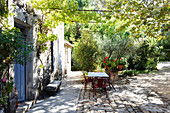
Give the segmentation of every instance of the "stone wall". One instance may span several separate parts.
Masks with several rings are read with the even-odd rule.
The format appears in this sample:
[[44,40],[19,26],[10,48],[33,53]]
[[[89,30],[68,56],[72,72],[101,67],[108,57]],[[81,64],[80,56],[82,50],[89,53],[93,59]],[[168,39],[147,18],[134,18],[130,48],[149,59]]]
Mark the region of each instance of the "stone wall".
[[[41,14],[37,14],[32,7],[32,6],[27,3],[28,0],[10,0],[8,1],[10,12],[14,12],[14,15],[10,16],[9,19],[9,24],[13,26],[15,26],[15,24],[21,25],[25,27],[25,31],[26,37],[27,42],[29,42],[33,43],[34,47],[34,51],[29,55],[32,57],[31,63],[27,58],[26,63],[26,100],[34,99],[34,95],[36,95],[36,89],[38,89],[41,91],[42,91],[44,86],[48,84],[50,82],[50,78],[52,71],[52,59],[51,42],[47,42],[48,50],[47,50],[39,55],[36,53],[38,53],[37,48],[37,41],[38,37],[37,36],[38,28],[37,21],[39,17],[36,15],[40,15]],[[10,70],[11,76],[15,77],[14,72],[14,66],[11,66]],[[39,66],[42,65],[45,67],[43,69]],[[14,7],[11,5],[15,5]]]
[[[54,80],[54,79],[61,80],[65,74],[64,72],[65,64],[65,58],[64,37],[64,23],[62,23],[58,26],[57,27],[52,29],[52,33],[56,35],[58,35],[58,39],[52,42],[47,42],[46,44],[48,48],[46,51],[39,54],[38,49],[38,37],[37,35],[39,26],[38,25],[38,20],[40,19],[41,15],[42,14],[37,11],[36,11],[32,8],[33,7],[26,2],[30,0],[8,0],[8,4],[9,12],[13,12],[15,14],[10,16],[9,15],[8,21],[10,26],[14,27],[16,24],[24,27],[24,34],[26,35],[26,39],[27,43],[33,43],[34,49],[34,51],[30,54],[28,55],[33,58],[31,60],[26,58],[25,83],[26,81],[25,92],[26,92],[25,96],[25,100],[30,100],[39,98],[43,98],[44,91],[43,93],[43,91],[46,85]],[[7,112],[13,113],[15,111],[15,107],[17,102],[15,95],[15,90],[14,90],[9,99],[10,99],[9,107],[10,111]],[[11,65],[10,68],[9,73],[10,71],[10,76],[15,77],[14,66],[15,65]],[[67,51],[71,54],[71,49]],[[69,56],[69,61],[71,60],[71,56]],[[45,67],[41,68],[41,66],[42,65]]]
[[[37,35],[39,26],[38,25],[38,21],[41,17],[41,13],[38,12],[40,11],[36,11],[32,8],[33,7],[26,2],[30,0],[8,0],[8,5],[9,11],[15,13],[7,19],[9,20],[9,24],[13,27],[17,24],[18,25],[24,26],[24,34],[26,35],[26,39],[27,43],[33,43],[34,49],[34,51],[28,56],[32,57],[31,61],[28,59],[26,59],[26,65],[25,78],[26,84],[25,88],[26,93],[25,96],[25,100],[37,99],[39,96],[39,98],[43,98],[44,91],[43,93],[43,91],[45,87],[48,83],[54,81],[52,80],[57,79],[61,80],[64,75],[64,65],[65,61],[64,44],[64,23],[62,23],[58,26],[56,28],[52,29],[52,33],[58,35],[58,39],[53,42],[47,42],[46,44],[48,48],[45,52],[38,53],[38,37]],[[15,77],[14,66],[15,65],[11,65],[10,70],[10,76]],[[14,100],[14,93],[10,96],[10,100]],[[43,68],[41,68],[42,66],[43,64]],[[13,104],[8,104],[11,105]]]

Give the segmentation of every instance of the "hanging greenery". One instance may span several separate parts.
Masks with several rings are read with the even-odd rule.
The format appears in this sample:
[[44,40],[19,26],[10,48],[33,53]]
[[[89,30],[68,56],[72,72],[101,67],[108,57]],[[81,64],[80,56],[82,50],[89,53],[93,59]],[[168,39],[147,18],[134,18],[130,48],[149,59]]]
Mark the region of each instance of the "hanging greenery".
[[23,34],[19,32],[21,31],[20,30],[14,27],[9,26],[8,23],[7,19],[8,15],[8,11],[6,2],[4,0],[0,0],[0,23],[1,21],[0,26],[0,108],[2,107],[1,105],[7,105],[7,101],[9,93],[11,93],[13,89],[13,85],[14,83],[13,78],[9,76],[9,68],[10,64],[18,63],[22,65],[23,65],[25,61],[25,57],[27,59],[29,59],[32,57],[28,57],[32,50],[33,52],[33,47],[31,43],[28,43],[25,39],[21,38]]

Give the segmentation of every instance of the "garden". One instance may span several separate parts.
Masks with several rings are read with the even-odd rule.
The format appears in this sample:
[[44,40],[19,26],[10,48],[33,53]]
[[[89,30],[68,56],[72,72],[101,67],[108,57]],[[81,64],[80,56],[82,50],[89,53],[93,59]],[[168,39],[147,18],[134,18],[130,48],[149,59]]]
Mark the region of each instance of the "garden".
[[[169,54],[168,49],[169,39],[167,38],[163,40],[158,41],[157,39],[153,38],[148,38],[142,37],[135,39],[134,37],[130,36],[130,32],[126,31],[125,32],[117,33],[113,35],[108,35],[102,36],[106,38],[100,38],[99,39],[100,35],[94,35],[94,33],[85,32],[81,32],[81,39],[78,40],[75,44],[72,55],[72,70],[76,70],[91,71],[96,71],[115,70],[119,70],[120,72],[120,76],[124,76],[123,77],[136,75],[142,73],[150,73],[153,71],[157,70],[157,64],[162,61],[168,61],[169,59]],[[119,65],[123,65],[122,69],[120,69]],[[107,28],[104,30],[106,31],[109,29]],[[167,33],[167,37],[169,36]]]
[[[60,22],[64,22],[64,38],[75,46],[72,49],[72,71],[84,71],[91,72],[95,71],[102,72],[119,71],[119,77],[133,76],[142,73],[150,73],[153,71],[157,70],[157,64],[162,61],[170,61],[170,47],[169,14],[169,5],[167,0],[162,0],[158,1],[152,0],[149,3],[148,0],[134,1],[131,2],[127,0],[116,0],[113,2],[106,0],[69,0],[69,2],[62,0],[58,1],[52,0],[44,1],[46,0],[31,0],[32,7],[42,12],[42,19],[39,23],[41,27],[38,32],[39,39],[38,39],[40,47],[39,48],[41,52],[47,50],[46,43],[49,41],[53,41],[57,38],[53,35],[47,36],[47,32],[59,25]],[[33,49],[33,44],[25,44],[24,40],[20,38],[22,34],[15,27],[11,28],[8,23],[8,16],[12,15],[8,9],[8,4],[4,0],[0,0],[0,65],[0,103],[6,107],[9,93],[13,92],[13,78],[8,76],[9,74],[9,66],[15,62],[23,65],[23,59],[29,55]],[[21,49],[26,48],[25,51]]]
[[[155,70],[157,70],[157,64],[162,61],[170,61],[169,52],[170,47],[169,43],[170,41],[169,36],[168,25],[168,21],[160,21],[163,20],[167,20],[168,16],[167,15],[166,5],[159,7],[159,3],[157,4],[159,8],[153,9],[150,8],[156,5],[147,4],[151,7],[144,7],[144,3],[138,7],[138,6],[134,4],[141,4],[138,2],[130,3],[126,1],[116,1],[121,3],[120,4],[107,2],[105,3],[109,6],[108,4],[113,4],[114,8],[109,7],[108,10],[102,2],[97,2],[92,5],[98,7],[97,11],[103,13],[106,17],[101,17],[104,22],[97,22],[99,19],[94,17],[92,20],[97,20],[94,22],[83,22],[85,23],[77,22],[74,24],[65,24],[65,39],[71,42],[75,46],[72,50],[72,70],[93,71],[105,71],[105,69],[111,70],[115,69],[119,70],[122,76],[131,76],[136,75],[140,73],[150,73]],[[79,0],[79,9],[87,10],[90,6],[91,1],[83,1]],[[118,64],[123,64],[123,70],[118,69]],[[101,11],[99,7],[101,5],[107,9]],[[114,11],[114,16],[110,15],[110,9]],[[122,7],[126,10],[119,10],[119,7]],[[146,12],[149,16],[143,16]],[[165,17],[164,19],[159,17],[160,15]],[[130,6],[124,6],[124,4],[128,4]],[[94,13],[93,10],[89,12]],[[142,10],[143,7],[146,10]],[[159,15],[153,15],[157,13]]]

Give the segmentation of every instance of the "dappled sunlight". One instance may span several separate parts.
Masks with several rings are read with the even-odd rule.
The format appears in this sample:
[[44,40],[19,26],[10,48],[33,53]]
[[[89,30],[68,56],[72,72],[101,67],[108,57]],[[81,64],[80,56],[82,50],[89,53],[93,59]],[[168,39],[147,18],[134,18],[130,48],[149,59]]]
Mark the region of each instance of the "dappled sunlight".
[[[105,90],[99,89],[96,90],[96,95],[93,95],[93,90],[90,86],[89,83],[87,89],[85,90],[83,86],[81,73],[78,74],[74,73],[74,75],[68,76],[66,80],[62,83],[61,89],[57,92],[55,96],[52,96],[46,99],[37,101],[37,104],[27,113],[34,113],[43,112],[41,113],[50,112],[72,112],[70,113],[79,112],[133,112],[163,112],[167,113],[170,112],[170,105],[168,100],[170,99],[168,96],[169,91],[168,86],[170,83],[167,78],[169,78],[169,74],[165,74],[164,76],[160,75],[163,73],[158,71],[157,73],[147,75],[147,74],[142,75],[138,76],[128,77],[125,79],[120,79],[116,81],[115,82],[114,86],[116,90],[116,92],[114,89],[107,87],[108,98],[106,98],[106,95],[104,91]],[[162,72],[169,73],[168,71],[164,71]]]
[[170,83],[169,78],[170,76],[169,71],[166,66],[162,69],[157,72],[152,74],[145,74],[137,76],[129,77],[125,79],[120,79],[116,81],[114,86],[116,90],[107,88],[108,92],[108,98],[106,98],[105,92],[101,90],[97,90],[95,95],[93,98],[93,90],[89,88],[85,90],[83,89],[82,89],[77,107],[77,111],[84,112],[95,112],[93,111],[100,112],[138,112],[162,112],[169,113],[170,111],[170,91],[169,87]]
[[[159,109],[163,108],[159,106],[161,105],[164,106],[164,103],[158,95],[154,92],[145,88],[137,87],[133,87],[127,86],[128,88],[128,90],[124,89],[125,90],[121,89],[123,90],[118,90],[118,88],[122,88],[124,86],[118,86],[116,87],[117,91],[117,92],[110,91],[112,92],[110,92],[111,98],[119,97],[123,104],[128,105],[142,107],[142,109],[148,110],[148,109],[152,111],[152,110],[157,109],[156,111],[159,112],[164,112]],[[117,102],[116,100],[115,103]],[[150,109],[151,108],[153,109]]]
[[55,112],[61,113],[65,113],[69,112],[74,113],[76,110],[76,105],[78,97],[79,97],[80,89],[82,86],[81,81],[80,83],[81,77],[80,73],[74,73],[74,75],[66,77],[68,78],[64,80],[63,81],[59,91],[57,92],[55,96],[51,96],[47,98],[42,100],[38,100],[35,106],[31,108],[28,112],[29,113],[50,113],[52,112],[57,113]]

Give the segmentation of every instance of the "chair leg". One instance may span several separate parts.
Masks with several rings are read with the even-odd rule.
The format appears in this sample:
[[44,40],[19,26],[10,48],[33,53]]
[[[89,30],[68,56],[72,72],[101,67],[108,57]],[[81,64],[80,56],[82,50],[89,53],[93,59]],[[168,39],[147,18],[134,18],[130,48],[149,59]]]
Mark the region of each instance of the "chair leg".
[[109,82],[109,88],[111,91],[111,86]]
[[91,87],[94,91],[94,85],[93,80],[91,83],[92,87]]
[[85,83],[84,85],[84,89],[86,92],[87,84],[88,83]]
[[116,91],[116,90],[113,85],[114,84],[110,83],[113,89]]
[[104,89],[106,94],[106,98],[108,98],[106,87]]
[[96,93],[96,90],[93,86],[93,99]]

